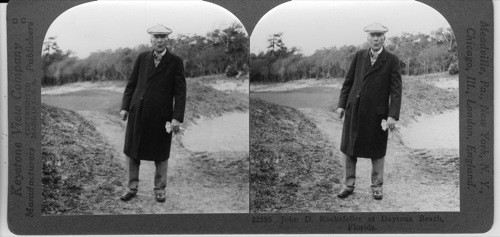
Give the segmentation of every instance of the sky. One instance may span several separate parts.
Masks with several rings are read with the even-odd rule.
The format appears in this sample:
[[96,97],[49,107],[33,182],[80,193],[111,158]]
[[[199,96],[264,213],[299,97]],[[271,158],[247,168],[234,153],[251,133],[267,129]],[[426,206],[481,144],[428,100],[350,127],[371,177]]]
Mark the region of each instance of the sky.
[[[362,28],[374,22],[379,22],[390,29],[386,37],[397,36],[404,32],[429,34],[440,27],[448,27],[449,25],[445,18],[432,8],[422,3],[410,0],[402,1],[323,1],[295,0],[281,5],[269,11],[256,25],[251,36],[250,51],[254,53],[267,50],[267,40],[271,34],[282,32],[285,45],[290,48],[297,47],[303,54],[310,55],[317,49],[346,45],[360,45],[366,41],[366,34]],[[83,4],[67,10],[55,20],[45,36],[56,36],[58,44],[63,51],[71,50],[74,56],[85,58],[92,52],[123,47],[134,47],[140,44],[149,44],[149,35],[145,32],[149,28],[160,23],[172,29],[171,38],[176,38],[179,34],[190,35],[205,35],[212,30],[224,28],[239,20],[231,13],[218,5],[201,1],[187,1],[100,1]]]
[[49,28],[46,34],[45,39],[51,36],[56,36],[56,42],[64,52],[70,49],[75,57],[84,58],[91,53],[99,50],[116,49],[122,47],[134,47],[141,44],[150,44],[150,37],[146,30],[157,24],[162,24],[173,31],[169,38],[176,38],[179,34],[190,35],[200,35],[204,36],[209,32],[215,29],[223,29],[235,22],[240,22],[233,14],[221,7],[211,3],[199,1],[114,1],[101,1],[83,4],[67,10],[56,19]]
[[310,55],[316,50],[335,46],[339,47],[345,45],[360,45],[366,42],[366,34],[362,29],[376,21],[389,29],[385,37],[400,36],[403,32],[412,33],[424,33],[429,34],[440,27],[449,27],[449,24],[441,14],[432,8],[422,3],[408,0],[404,1],[314,1],[302,0],[284,3],[268,12],[257,24],[251,35],[250,48],[251,53],[257,54],[262,51],[267,51],[267,39],[274,33],[283,33],[282,39],[288,48],[295,46],[306,55]]

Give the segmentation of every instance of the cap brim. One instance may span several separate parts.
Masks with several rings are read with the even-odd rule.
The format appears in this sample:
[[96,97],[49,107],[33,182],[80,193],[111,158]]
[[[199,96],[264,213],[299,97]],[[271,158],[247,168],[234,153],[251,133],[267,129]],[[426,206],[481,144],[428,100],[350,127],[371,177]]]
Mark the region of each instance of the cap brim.
[[149,34],[158,35],[162,34],[163,35],[168,35],[172,33],[173,32],[162,32],[148,31]]
[[384,34],[388,31],[366,31],[364,32],[371,33],[379,33]]

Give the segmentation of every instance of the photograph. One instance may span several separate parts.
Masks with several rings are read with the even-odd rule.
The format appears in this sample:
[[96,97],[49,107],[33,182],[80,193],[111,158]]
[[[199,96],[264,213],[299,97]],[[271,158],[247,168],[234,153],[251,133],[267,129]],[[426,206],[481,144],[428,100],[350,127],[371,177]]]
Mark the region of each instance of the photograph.
[[452,28],[445,18],[432,7],[416,1],[366,2],[323,1],[319,2],[288,2],[269,11],[257,24],[250,38],[250,213],[369,212],[460,212],[459,143],[459,71],[457,42]]
[[101,1],[78,5],[59,15],[46,32],[42,47],[41,106],[42,193],[41,203],[42,215],[166,214],[175,213],[249,213],[249,180],[249,104],[248,100],[249,86],[249,37],[243,25],[232,13],[215,4],[199,1],[189,2],[157,1],[151,2]]
[[0,80],[0,144],[1,175],[0,235],[204,235],[331,235],[444,234],[451,235],[469,233],[492,236],[498,232],[494,209],[497,178],[494,174],[494,70],[495,40],[494,1],[416,0],[395,1],[349,0],[240,0],[155,0],[149,1],[101,0],[76,0],[54,1],[12,0],[0,6]]

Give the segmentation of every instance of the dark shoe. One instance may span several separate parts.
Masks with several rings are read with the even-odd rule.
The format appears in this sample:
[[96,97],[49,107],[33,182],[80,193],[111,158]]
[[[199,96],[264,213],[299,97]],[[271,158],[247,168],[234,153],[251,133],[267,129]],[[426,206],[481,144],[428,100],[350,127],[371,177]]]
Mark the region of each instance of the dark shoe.
[[373,191],[373,198],[377,200],[381,200],[383,196],[383,192],[380,190],[377,190]]
[[124,201],[128,201],[137,195],[136,194],[136,193],[128,191],[129,192],[127,192],[120,197],[120,199]]
[[352,194],[354,190],[346,189],[348,188],[344,188],[336,195],[340,198],[345,198]]
[[163,193],[157,193],[156,196],[156,200],[159,202],[165,202],[166,198],[165,194]]

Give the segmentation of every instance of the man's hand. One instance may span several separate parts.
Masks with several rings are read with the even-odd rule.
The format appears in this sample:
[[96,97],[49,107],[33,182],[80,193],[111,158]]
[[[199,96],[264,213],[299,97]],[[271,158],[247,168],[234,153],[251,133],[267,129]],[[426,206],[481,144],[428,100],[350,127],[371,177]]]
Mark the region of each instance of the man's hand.
[[387,126],[389,130],[389,131],[393,131],[395,128],[396,122],[394,118],[390,117],[388,117],[387,122]]
[[124,110],[121,110],[120,112],[120,116],[121,116],[123,121],[126,121],[128,117],[128,112]]
[[174,133],[178,133],[180,130],[180,125],[181,123],[175,119],[173,119],[171,123],[172,129],[172,130]]
[[337,112],[336,110],[337,113],[339,118],[342,118],[344,115],[345,110],[342,108],[337,108]]

